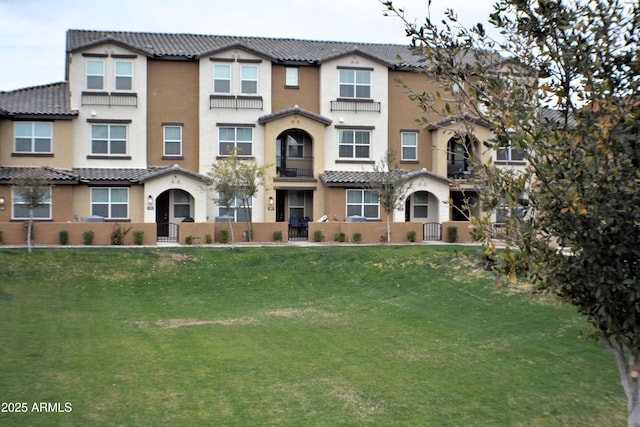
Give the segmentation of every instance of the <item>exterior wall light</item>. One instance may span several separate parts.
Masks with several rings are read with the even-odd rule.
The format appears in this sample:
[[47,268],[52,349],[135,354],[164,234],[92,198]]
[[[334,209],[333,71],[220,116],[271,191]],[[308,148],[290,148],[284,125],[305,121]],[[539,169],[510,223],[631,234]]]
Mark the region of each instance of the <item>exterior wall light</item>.
[[154,201],[152,195],[149,195],[147,199],[147,210],[152,210],[154,209],[153,204]]
[[5,210],[5,198],[4,196],[0,196],[0,210]]

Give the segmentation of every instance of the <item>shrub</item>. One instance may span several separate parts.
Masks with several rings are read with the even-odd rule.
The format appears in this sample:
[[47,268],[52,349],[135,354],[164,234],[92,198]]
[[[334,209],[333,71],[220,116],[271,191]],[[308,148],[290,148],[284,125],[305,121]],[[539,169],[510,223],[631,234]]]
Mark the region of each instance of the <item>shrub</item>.
[[4,231],[0,230],[0,244],[4,244],[4,241],[3,232]]
[[354,243],[360,243],[362,239],[362,234],[358,232],[353,234],[353,239],[352,239]]
[[59,231],[59,244],[62,245],[67,245],[69,241],[69,234],[68,230],[63,230]]
[[282,241],[283,239],[283,235],[282,231],[278,230],[273,232],[273,241],[277,241],[275,242]]
[[93,243],[94,238],[95,234],[93,231],[90,230],[88,231],[83,232],[83,241],[84,245],[92,245]]
[[229,230],[227,229],[222,229],[221,231],[220,229],[220,234],[219,239],[220,243],[225,244],[227,244],[229,241]]
[[412,230],[407,232],[407,240],[410,242],[415,242],[416,240],[416,232]]
[[193,236],[189,235],[188,234],[185,238],[185,244],[188,245],[192,245],[193,243]]
[[449,243],[453,243],[457,241],[458,237],[458,228],[455,226],[448,226],[446,232],[446,241]]
[[314,242],[321,242],[323,241],[325,236],[323,234],[321,230],[315,230],[314,233]]
[[212,244],[213,242],[213,240],[211,234],[206,234],[205,237],[205,243],[208,244]]
[[245,230],[243,233],[243,241],[248,242],[254,241],[253,240],[253,230]]
[[346,238],[346,236],[344,232],[339,232],[335,234],[334,241],[339,242],[345,242]]
[[142,230],[137,230],[133,231],[133,239],[134,245],[142,245],[144,241],[144,231]]
[[127,228],[122,227],[120,224],[116,223],[112,232],[110,236],[110,240],[112,245],[123,245],[124,243],[124,239],[125,237],[131,229],[131,227]]

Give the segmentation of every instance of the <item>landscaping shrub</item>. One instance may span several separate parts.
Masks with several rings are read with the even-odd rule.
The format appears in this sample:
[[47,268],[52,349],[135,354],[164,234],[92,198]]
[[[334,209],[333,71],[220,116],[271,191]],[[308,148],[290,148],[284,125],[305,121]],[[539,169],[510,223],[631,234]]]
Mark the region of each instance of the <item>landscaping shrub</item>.
[[407,240],[410,242],[415,242],[416,240],[416,232],[412,230],[407,232]]
[[213,240],[211,234],[206,234],[205,237],[205,243],[208,244],[212,244],[213,242]]
[[134,245],[142,245],[144,241],[144,231],[142,230],[135,230],[133,233],[133,239]]
[[344,232],[339,232],[335,234],[334,241],[339,242],[345,242],[346,238],[346,236]]
[[455,226],[448,226],[446,232],[446,241],[449,243],[453,243],[457,241],[458,237],[458,228]]
[[67,245],[69,241],[69,234],[68,230],[63,230],[59,231],[59,244],[62,245]]
[[352,239],[354,243],[360,243],[362,239],[362,234],[358,232],[353,234],[353,239]]
[[0,244],[4,244],[4,241],[3,232],[4,231],[0,230]]
[[315,230],[314,233],[314,242],[321,242],[323,241],[325,236],[323,234],[321,230]]
[[277,230],[279,231],[273,231],[273,241],[274,241],[278,242],[283,240],[283,236],[282,231]]
[[90,230],[88,231],[83,232],[83,241],[84,245],[92,245],[93,243],[94,238],[95,234],[93,231]]
[[225,244],[227,244],[229,241],[229,230],[227,229],[222,229],[221,231],[220,229],[220,234],[219,239],[220,243]]
[[185,244],[188,245],[192,245],[193,243],[193,236],[189,235],[188,234],[185,238]]
[[112,232],[110,236],[110,240],[112,245],[123,245],[124,243],[124,239],[125,237],[131,229],[131,227],[125,228],[120,225],[121,224],[116,223]]
[[243,233],[243,241],[248,242],[254,241],[253,240],[253,230],[245,230]]

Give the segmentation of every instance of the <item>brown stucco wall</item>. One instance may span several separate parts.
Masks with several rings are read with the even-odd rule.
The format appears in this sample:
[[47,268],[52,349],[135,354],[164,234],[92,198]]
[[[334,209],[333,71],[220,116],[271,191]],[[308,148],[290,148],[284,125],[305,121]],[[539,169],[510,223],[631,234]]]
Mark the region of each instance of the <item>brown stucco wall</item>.
[[[147,163],[153,166],[178,164],[183,167],[198,172],[199,162],[199,149],[198,76],[199,69],[197,62],[148,60],[148,68],[147,155]],[[182,123],[182,158],[163,158],[163,123]]]
[[303,109],[316,113],[320,112],[320,96],[319,67],[311,66],[298,67],[298,74],[299,84],[298,88],[285,88],[285,66],[279,65],[273,65],[272,70],[272,111],[275,112],[290,108],[296,104]]
[[[69,245],[84,245],[83,233],[90,230],[94,232],[94,236],[93,245],[98,246],[110,245],[110,235],[114,230],[118,223],[58,222],[34,222],[34,227],[33,231],[34,235],[33,242],[34,246],[43,245],[59,245],[59,232],[63,230],[68,231],[69,237]],[[130,228],[130,231],[126,234],[124,242],[127,245],[133,245],[133,232],[137,230],[144,231],[144,245],[156,245],[156,223],[120,223],[119,225],[126,229]],[[0,224],[0,230],[3,232],[4,244],[13,245],[21,245],[26,244],[26,236],[23,222],[10,223]]]

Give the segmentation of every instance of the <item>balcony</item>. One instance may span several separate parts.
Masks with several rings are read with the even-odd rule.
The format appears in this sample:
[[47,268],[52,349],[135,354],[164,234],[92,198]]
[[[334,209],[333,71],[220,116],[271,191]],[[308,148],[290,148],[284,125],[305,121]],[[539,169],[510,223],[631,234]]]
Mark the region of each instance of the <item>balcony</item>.
[[313,157],[303,157],[299,158],[291,157],[286,157],[276,156],[277,173],[280,175],[280,178],[311,178],[314,176],[313,165]]
[[382,103],[367,99],[351,99],[339,98],[336,100],[331,102],[331,111],[340,111],[363,112],[381,112],[381,104]]
[[82,92],[82,106],[88,105],[110,106],[126,106],[137,107],[137,93],[113,92]]
[[254,109],[263,110],[263,98],[260,96],[245,96],[223,95],[210,95],[210,109],[232,109],[237,110]]

